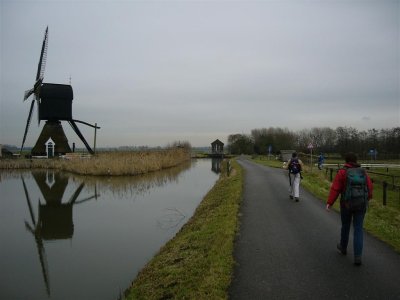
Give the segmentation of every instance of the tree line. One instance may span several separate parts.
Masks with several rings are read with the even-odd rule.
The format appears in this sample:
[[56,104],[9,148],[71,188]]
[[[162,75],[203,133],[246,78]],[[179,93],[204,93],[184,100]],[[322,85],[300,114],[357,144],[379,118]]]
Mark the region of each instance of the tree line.
[[360,131],[352,127],[338,127],[334,129],[327,127],[316,127],[293,132],[286,128],[272,127],[268,128],[253,129],[250,134],[232,134],[228,136],[228,151],[233,154],[279,154],[280,150],[295,150],[299,152],[310,153],[309,145],[312,144],[314,153],[337,153],[341,155],[351,151],[357,153],[361,159],[365,159],[375,157],[382,159],[400,158],[400,127],[396,127],[389,129],[372,129]]

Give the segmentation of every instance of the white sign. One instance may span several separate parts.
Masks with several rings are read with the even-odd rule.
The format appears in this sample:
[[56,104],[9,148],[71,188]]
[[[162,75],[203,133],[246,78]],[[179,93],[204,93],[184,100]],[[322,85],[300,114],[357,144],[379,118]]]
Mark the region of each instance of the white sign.
[[313,149],[313,144],[311,143],[308,144],[308,149]]

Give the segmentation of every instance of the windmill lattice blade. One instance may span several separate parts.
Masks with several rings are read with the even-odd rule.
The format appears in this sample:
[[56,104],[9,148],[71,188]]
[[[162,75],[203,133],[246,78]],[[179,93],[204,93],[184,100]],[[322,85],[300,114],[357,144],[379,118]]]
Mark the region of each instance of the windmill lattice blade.
[[31,105],[30,110],[29,112],[27,121],[26,126],[22,143],[21,147],[20,152],[22,152],[23,148],[26,138],[27,134],[30,124],[33,110],[35,102],[35,99],[33,99]]
[[36,77],[36,81],[40,80],[39,79],[43,80],[44,75],[44,71],[46,63],[47,57],[48,39],[48,28],[47,26],[45,33],[40,56],[40,60],[39,60],[37,73]]
[[35,94],[34,98],[37,102],[37,114],[38,126],[40,126],[40,119],[39,115],[40,117],[39,106],[39,96],[38,96]]
[[34,89],[30,89],[30,90],[25,91],[24,96],[24,101],[28,99],[33,93],[34,91]]
[[37,235],[35,235],[35,239],[39,256],[39,259],[42,271],[43,279],[45,283],[47,295],[50,296],[50,279],[48,270],[47,257],[44,246],[43,241],[41,237]]
[[[31,202],[27,188],[23,177],[21,176],[22,181],[25,194],[29,210],[32,222],[32,223],[36,228],[36,224],[35,217]],[[35,230],[30,230],[33,231]]]

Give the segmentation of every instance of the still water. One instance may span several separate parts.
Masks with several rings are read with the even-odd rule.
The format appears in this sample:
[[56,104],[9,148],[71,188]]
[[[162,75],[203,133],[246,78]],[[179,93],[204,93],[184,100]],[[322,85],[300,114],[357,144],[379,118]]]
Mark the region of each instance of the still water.
[[179,167],[142,176],[128,177],[90,177],[50,171],[0,172],[0,299],[103,299],[107,300],[116,299],[130,284],[142,267],[156,254],[160,247],[170,240],[189,219],[204,196],[214,184],[218,177],[218,162],[206,159],[193,161]]

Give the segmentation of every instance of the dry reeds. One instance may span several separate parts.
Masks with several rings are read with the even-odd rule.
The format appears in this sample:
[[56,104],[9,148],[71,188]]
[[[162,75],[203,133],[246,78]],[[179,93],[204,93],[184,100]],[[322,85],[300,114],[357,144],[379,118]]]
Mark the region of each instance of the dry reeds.
[[64,159],[16,159],[0,160],[0,169],[53,169],[71,172],[79,174],[88,175],[137,175],[168,168],[179,165],[181,163],[190,159],[190,149],[183,147],[174,147],[163,150],[139,152],[108,152],[100,153],[90,158],[75,158],[70,160]]

